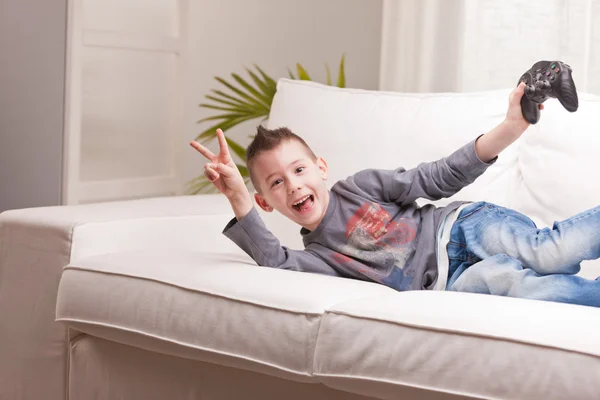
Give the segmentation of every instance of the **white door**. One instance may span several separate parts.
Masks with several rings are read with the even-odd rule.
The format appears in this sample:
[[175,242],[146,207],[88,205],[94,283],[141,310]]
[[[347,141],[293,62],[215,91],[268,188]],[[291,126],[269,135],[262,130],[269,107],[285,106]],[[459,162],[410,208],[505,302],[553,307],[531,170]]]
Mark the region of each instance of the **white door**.
[[71,0],[69,7],[66,114],[65,121],[65,161],[63,181],[63,199],[65,204],[74,204],[178,194],[179,186],[175,146],[182,143],[182,109],[186,29],[184,24],[188,0]]

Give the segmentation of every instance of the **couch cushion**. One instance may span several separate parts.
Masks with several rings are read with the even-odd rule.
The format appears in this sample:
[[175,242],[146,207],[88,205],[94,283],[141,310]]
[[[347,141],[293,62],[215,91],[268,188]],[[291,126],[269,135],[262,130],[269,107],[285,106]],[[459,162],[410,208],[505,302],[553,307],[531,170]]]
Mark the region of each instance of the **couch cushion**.
[[568,113],[557,100],[550,100],[545,103],[545,109],[539,123],[539,129],[524,136],[519,151],[519,161],[520,178],[514,185],[514,205],[543,225],[550,225],[557,219],[563,219],[582,211],[600,204],[600,188],[595,181],[595,175],[600,168],[600,97],[587,94],[580,94],[580,107],[576,113]]
[[398,388],[404,386],[425,388],[434,391],[485,398],[522,399],[598,399],[600,376],[600,309],[555,303],[465,293],[413,291],[386,295],[337,304],[328,310],[321,323],[315,357],[315,375],[331,387],[376,397],[394,399]]
[[[574,113],[567,112],[556,99],[545,102],[545,108],[539,123],[539,129],[529,132],[523,137],[518,155],[519,179],[515,180],[511,202],[513,207],[531,217],[539,227],[551,227],[554,221],[560,221],[590,208],[600,205],[600,187],[597,183],[597,173],[600,169],[600,96],[581,93],[579,109]],[[593,279],[600,275],[600,260],[585,261],[580,275]]]
[[386,293],[393,290],[381,285],[346,279],[259,267],[240,250],[226,253],[186,252],[179,253],[158,251],[117,253],[78,260],[65,268],[60,283],[57,302],[57,319],[76,329],[91,335],[161,353],[222,364],[302,381],[312,381],[314,347],[321,317],[325,309],[338,302]]
[[[286,126],[305,139],[318,156],[322,156],[329,165],[329,186],[363,169],[372,168],[392,169],[397,167],[412,168],[425,161],[433,161],[446,156],[463,145],[491,129],[505,117],[510,89],[470,93],[405,93],[339,88],[306,81],[279,79],[267,126],[271,128]],[[496,163],[472,184],[451,198],[434,201],[418,200],[420,204],[429,203],[444,205],[455,200],[483,200],[505,205],[510,203],[514,183],[518,178],[517,142],[503,153]],[[298,249],[298,244],[289,232],[297,233],[297,226],[280,215],[259,211],[269,229],[286,244]]]
[[[336,88],[312,82],[281,79],[278,83],[268,122],[268,128],[287,126],[306,140],[316,153],[329,161],[330,185],[364,168],[379,168],[414,167],[420,162],[436,160],[448,155],[462,145],[489,131],[504,119],[508,104],[510,89],[464,93],[405,93]],[[539,123],[531,126],[523,136],[500,154],[498,161],[473,183],[450,198],[437,201],[418,200],[420,204],[431,203],[441,206],[455,200],[487,201],[515,209],[528,215],[541,226],[546,226],[600,203],[600,188],[593,180],[593,174],[600,169],[600,136],[597,132],[600,125],[600,97],[580,92],[580,109],[574,113],[567,112],[555,98],[547,100]],[[292,223],[277,215],[271,215],[265,223],[288,243],[294,243],[288,232],[296,232]],[[591,279],[600,275],[600,261],[585,262],[581,275]]]
[[[508,104],[509,89],[468,93],[406,93],[337,88],[307,81],[280,79],[278,83],[268,122],[268,128],[287,126],[306,140],[318,156],[323,156],[328,163],[330,171],[329,184],[367,168],[411,168],[425,161],[433,161],[444,157],[481,134],[486,133],[503,120]],[[508,200],[507,194],[513,185],[518,143],[506,150],[497,162],[478,180],[453,198],[484,200],[505,204]],[[438,204],[444,204],[450,201],[446,200]]]

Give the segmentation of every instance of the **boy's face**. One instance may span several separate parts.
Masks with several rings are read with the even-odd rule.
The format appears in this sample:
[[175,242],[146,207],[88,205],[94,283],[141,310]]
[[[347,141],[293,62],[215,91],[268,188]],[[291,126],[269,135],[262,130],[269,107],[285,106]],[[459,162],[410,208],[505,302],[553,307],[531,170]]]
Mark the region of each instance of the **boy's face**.
[[314,162],[306,148],[300,143],[294,140],[288,140],[283,142],[274,149],[260,153],[253,163],[253,175],[260,188],[256,188],[259,193],[255,193],[255,199],[258,205],[264,210],[270,212],[274,209],[311,232],[319,225],[325,214],[329,201],[329,193],[325,183],[327,176],[327,163],[320,157]]

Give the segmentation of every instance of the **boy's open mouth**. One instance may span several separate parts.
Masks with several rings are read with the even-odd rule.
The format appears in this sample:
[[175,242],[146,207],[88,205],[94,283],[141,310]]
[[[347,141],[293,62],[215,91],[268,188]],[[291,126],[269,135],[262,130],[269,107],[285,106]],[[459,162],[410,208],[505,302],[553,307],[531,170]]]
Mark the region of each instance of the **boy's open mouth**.
[[305,211],[311,208],[314,203],[314,199],[313,195],[308,195],[304,197],[304,198],[297,202],[292,205],[293,208],[298,211],[301,212]]

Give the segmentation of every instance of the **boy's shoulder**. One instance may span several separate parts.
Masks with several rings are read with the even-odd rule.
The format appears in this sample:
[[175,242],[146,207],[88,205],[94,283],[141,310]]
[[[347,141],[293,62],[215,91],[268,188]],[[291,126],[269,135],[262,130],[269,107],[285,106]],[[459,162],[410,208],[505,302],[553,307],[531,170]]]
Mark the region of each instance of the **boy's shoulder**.
[[343,179],[338,180],[332,187],[332,191],[341,192],[339,191],[345,192],[349,191],[364,194],[378,194],[390,184],[390,177],[394,174],[394,170],[379,169],[373,168],[368,168],[360,170],[353,174]]

